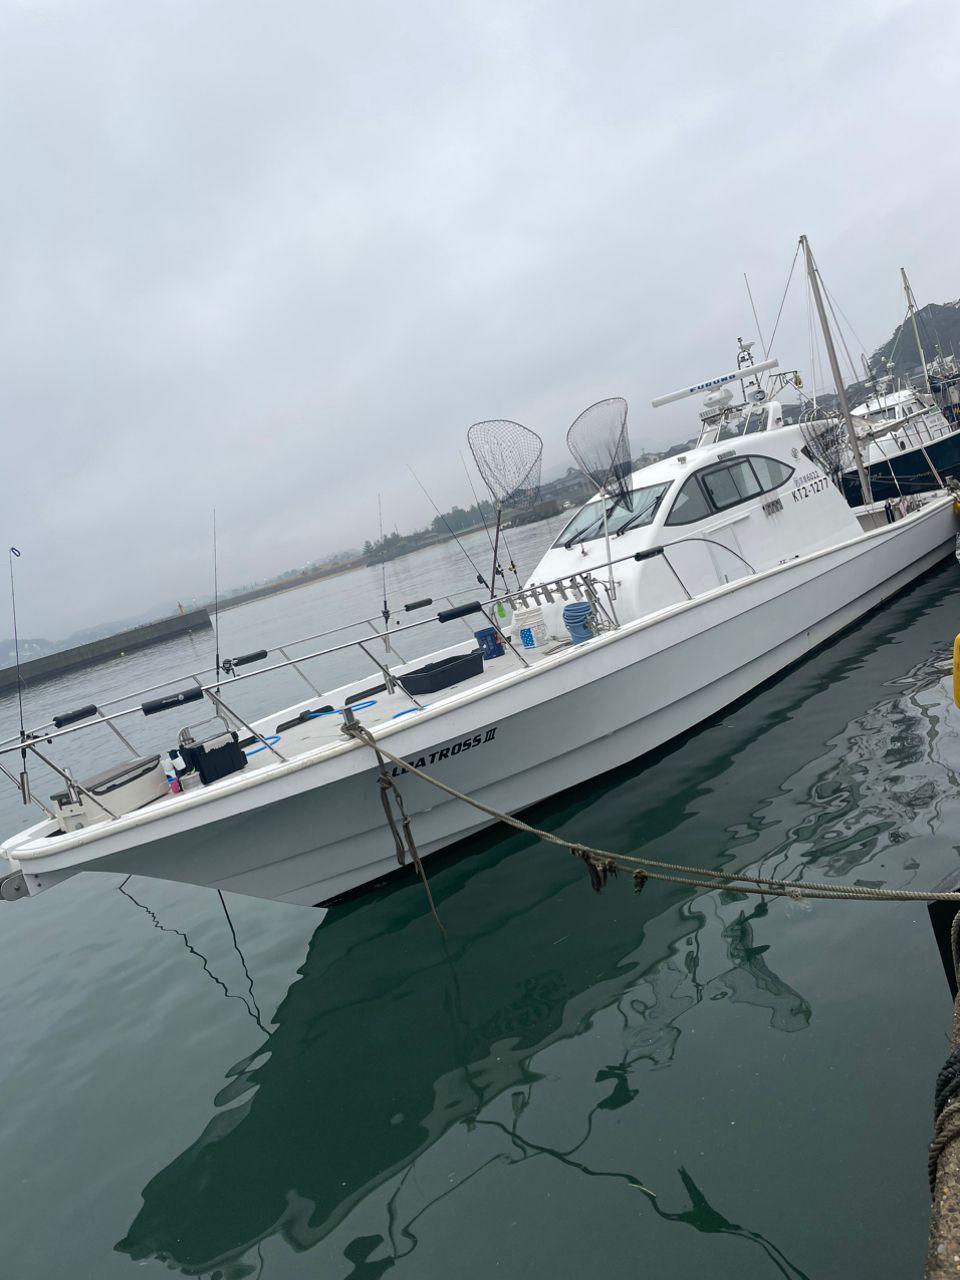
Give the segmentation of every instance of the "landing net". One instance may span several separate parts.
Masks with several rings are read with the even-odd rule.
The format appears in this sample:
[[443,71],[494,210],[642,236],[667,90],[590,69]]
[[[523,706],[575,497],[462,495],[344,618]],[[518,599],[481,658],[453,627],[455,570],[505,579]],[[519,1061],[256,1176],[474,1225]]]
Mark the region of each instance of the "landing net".
[[539,500],[543,441],[536,433],[520,424],[509,420],[490,420],[472,424],[467,433],[469,446],[478,469],[498,508],[524,509],[534,506]]
[[566,439],[568,448],[579,468],[597,489],[623,502],[627,501],[632,463],[627,426],[627,403],[623,398],[615,397],[595,403],[581,413],[568,430]]

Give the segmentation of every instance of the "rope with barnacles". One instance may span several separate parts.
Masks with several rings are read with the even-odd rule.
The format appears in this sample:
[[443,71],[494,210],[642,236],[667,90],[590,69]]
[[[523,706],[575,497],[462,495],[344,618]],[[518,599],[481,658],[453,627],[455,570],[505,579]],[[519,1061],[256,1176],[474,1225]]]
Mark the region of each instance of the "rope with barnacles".
[[611,877],[623,873],[632,876],[637,893],[651,880],[706,890],[722,889],[798,900],[807,899],[925,902],[960,902],[960,892],[882,888],[869,886],[783,880],[751,875],[745,872],[721,871],[666,862],[637,855],[609,851],[570,841],[497,810],[443,782],[392,753],[361,724],[356,721],[342,724],[344,734],[375,751],[379,761],[388,760],[406,772],[493,819],[542,841],[565,849],[585,863],[593,889],[599,892]]

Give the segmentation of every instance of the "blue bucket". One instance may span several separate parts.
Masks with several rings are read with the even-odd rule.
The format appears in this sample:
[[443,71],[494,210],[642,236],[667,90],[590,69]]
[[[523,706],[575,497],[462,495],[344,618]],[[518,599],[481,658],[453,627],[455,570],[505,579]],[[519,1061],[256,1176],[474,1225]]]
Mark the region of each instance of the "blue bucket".
[[594,634],[591,623],[593,617],[592,606],[587,602],[574,602],[566,605],[563,610],[563,621],[569,633],[574,644],[582,643],[592,638]]

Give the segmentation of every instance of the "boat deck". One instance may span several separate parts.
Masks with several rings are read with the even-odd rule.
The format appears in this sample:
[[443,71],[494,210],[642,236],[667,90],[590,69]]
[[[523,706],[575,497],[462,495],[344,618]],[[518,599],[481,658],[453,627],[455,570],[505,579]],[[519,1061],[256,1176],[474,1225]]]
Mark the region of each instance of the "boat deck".
[[[505,676],[542,662],[548,656],[571,647],[572,642],[555,641],[546,646],[522,650],[522,658],[507,644],[502,656],[484,660],[482,672],[432,693],[413,698],[398,685],[392,694],[387,692],[384,680],[376,674],[303,701],[250,723],[266,740],[268,745],[258,742],[245,747],[250,767],[261,767],[278,762],[272,748],[288,759],[343,740],[341,730],[346,706],[366,728],[373,730],[391,721],[416,714],[462,693],[489,685]],[[442,658],[469,653],[476,645],[464,642],[417,660],[390,668],[392,675],[402,675]]]
[[[255,782],[257,774],[330,747],[345,745],[341,728],[347,708],[370,731],[450,701],[463,693],[492,686],[506,677],[537,666],[556,653],[572,649],[572,641],[552,641],[546,645],[518,651],[505,642],[503,655],[483,660],[482,671],[428,694],[412,696],[398,684],[388,693],[384,676],[376,670],[362,678],[246,723],[254,733],[240,732],[240,742],[248,761],[247,766],[204,785],[194,773],[188,785],[150,801],[146,806],[94,821],[83,828],[64,832],[56,819],[46,819],[3,843],[4,854],[28,861],[59,849],[86,843],[112,828],[138,825],[147,817],[152,822],[175,812],[192,810],[196,804]],[[476,642],[471,638],[411,661],[388,667],[393,678],[419,672],[425,665],[477,651]],[[230,681],[224,681],[220,691],[224,715],[231,717]]]

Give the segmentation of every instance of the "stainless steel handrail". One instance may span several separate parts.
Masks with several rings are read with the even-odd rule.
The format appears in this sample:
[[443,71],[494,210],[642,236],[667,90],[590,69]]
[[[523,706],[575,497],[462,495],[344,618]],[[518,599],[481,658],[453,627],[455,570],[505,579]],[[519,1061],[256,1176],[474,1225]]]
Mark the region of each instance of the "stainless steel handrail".
[[[560,586],[573,590],[584,590],[594,574],[601,570],[639,559],[635,552],[590,565],[582,570],[575,570],[520,589],[507,592],[482,603],[481,614],[490,625],[497,625],[492,615],[495,606],[533,598],[554,587],[561,595]],[[374,662],[381,672],[385,669],[360,640],[351,640],[261,667],[256,670],[230,676],[229,684],[257,678],[273,672],[297,668],[297,664],[315,660],[357,648]],[[99,708],[96,715],[85,721],[59,729],[51,728],[52,721],[30,730],[29,737],[32,742],[45,741],[49,743],[103,722],[113,729],[113,722],[143,712],[139,703],[105,715]],[[142,698],[144,694],[153,692],[192,679],[207,696],[220,694],[224,681],[221,677],[205,685],[202,677],[210,671],[205,666],[199,671],[177,676],[134,692],[104,702],[104,706],[114,705],[128,698]],[[373,640],[418,630],[437,623],[437,616],[433,615],[386,631],[374,631]],[[0,756],[20,750],[22,744],[18,735],[0,742]],[[318,635],[336,634],[354,626],[369,624],[373,619],[364,619],[329,630]],[[282,646],[274,646],[266,652],[282,651]],[[514,648],[514,653],[527,665],[521,654]],[[465,591],[451,593],[451,595],[470,594]],[[288,645],[306,642],[302,641],[287,642]],[[308,679],[307,683],[316,691],[316,687]],[[681,538],[677,542],[693,540]],[[214,701],[222,703],[219,697]]]

